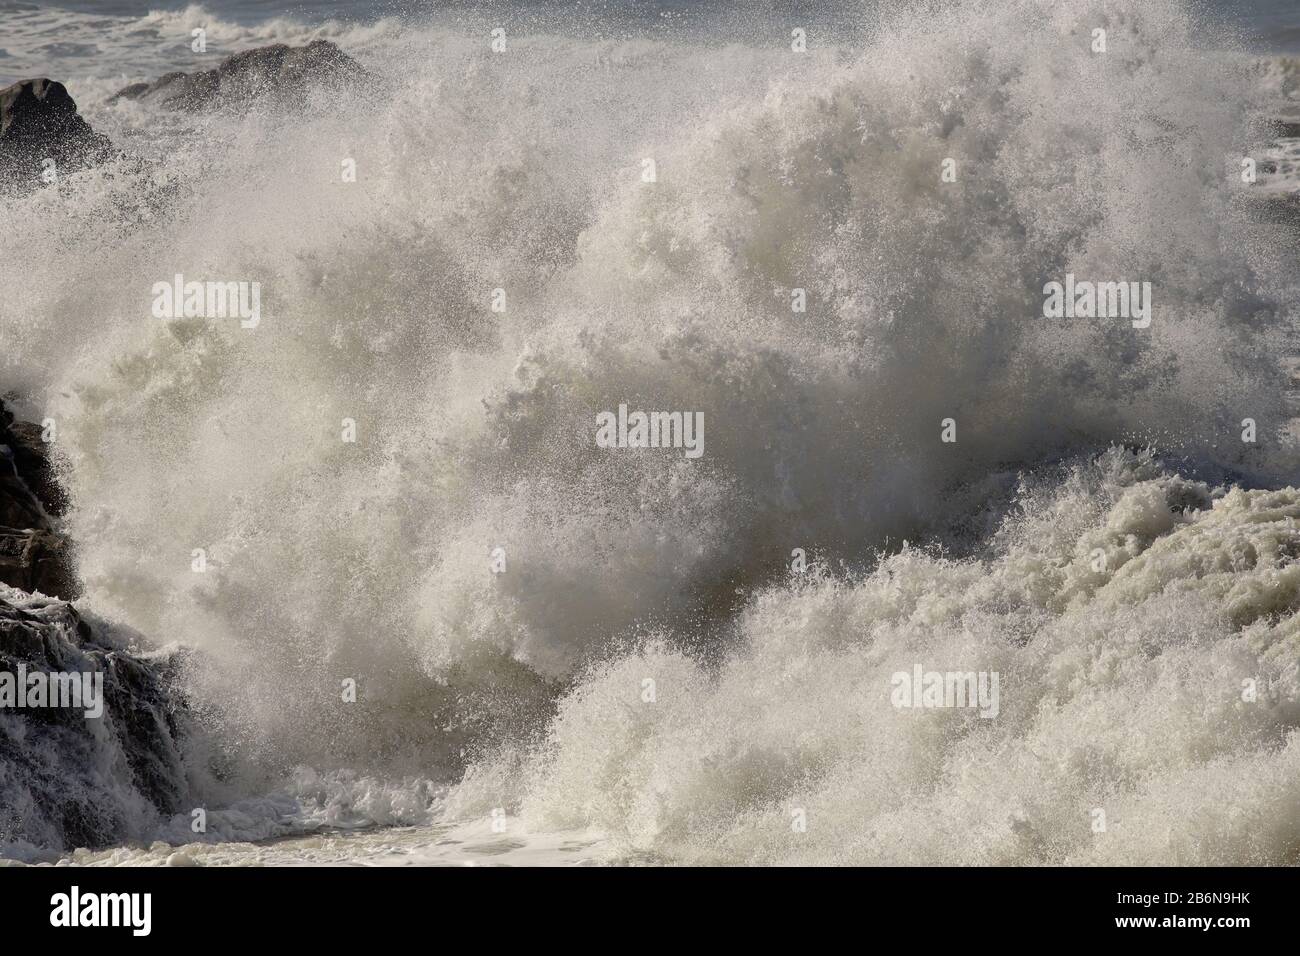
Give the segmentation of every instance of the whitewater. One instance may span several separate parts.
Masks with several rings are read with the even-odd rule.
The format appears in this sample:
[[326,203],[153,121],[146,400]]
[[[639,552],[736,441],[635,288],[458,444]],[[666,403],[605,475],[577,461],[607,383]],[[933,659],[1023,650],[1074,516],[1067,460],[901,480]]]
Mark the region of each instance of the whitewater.
[[[88,616],[177,663],[198,728],[185,779],[208,830],[129,806],[130,840],[92,849],[0,840],[0,857],[60,863],[1295,864],[1300,860],[1300,511],[1291,375],[1300,291],[1285,185],[1242,183],[1242,157],[1262,159],[1294,74],[1223,43],[1207,49],[1202,10],[1183,0],[976,0],[871,8],[790,50],[790,21],[762,19],[683,37],[511,31],[506,53],[494,53],[485,21],[233,25],[202,9],[101,20],[100,37],[136,54],[60,75],[94,127],[150,162],[119,161],[1,205],[0,383],[29,420],[52,419]],[[145,57],[137,40],[182,44],[201,23],[218,51],[329,37],[375,75],[356,92],[321,91],[304,110],[179,115],[108,97],[124,84],[194,64]],[[178,274],[260,282],[261,322],[154,318],[150,289]],[[1152,282],[1153,320],[1043,318],[1043,285],[1072,275]],[[914,668],[1000,674],[999,715],[893,707],[890,676]],[[596,417],[623,406],[703,414],[706,453],[597,446]],[[130,800],[107,763],[98,800]],[[24,781],[0,777],[0,802],[18,802]]]

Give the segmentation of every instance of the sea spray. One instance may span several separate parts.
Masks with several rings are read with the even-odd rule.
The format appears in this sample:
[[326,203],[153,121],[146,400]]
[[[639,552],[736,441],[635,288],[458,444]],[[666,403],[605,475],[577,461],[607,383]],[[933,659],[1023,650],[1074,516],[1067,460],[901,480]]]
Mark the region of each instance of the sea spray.
[[[657,642],[594,667],[563,700],[546,739],[510,791],[488,767],[467,778],[454,798],[462,817],[479,812],[482,801],[512,792],[524,833],[592,828],[611,837],[604,855],[691,863],[951,865],[1087,864],[1154,865],[1292,863],[1300,831],[1300,744],[1294,610],[1300,586],[1300,492],[1225,492],[1165,472],[1151,457],[1114,449],[1091,461],[1026,475],[1018,501],[982,556],[957,561],[935,549],[908,548],[884,558],[870,574],[843,576],[818,566],[755,594],[737,618],[737,651],[713,668]],[[900,708],[890,680],[921,662],[940,675],[966,671],[971,660],[1000,675],[999,711],[991,718],[970,707]],[[655,701],[643,700],[641,682],[655,681]],[[1105,571],[1094,571],[1093,552],[1105,552]]]
[[[1110,456],[1063,477],[1043,463],[1151,441],[1182,466],[1278,485],[1294,474],[1275,437],[1287,418],[1281,355],[1294,296],[1276,234],[1253,220],[1226,168],[1259,138],[1257,89],[1231,59],[1206,56],[1185,4],[1006,0],[892,14],[840,43],[811,32],[805,53],[765,37],[717,36],[712,43],[516,36],[505,54],[451,29],[410,29],[366,63],[394,81],[380,100],[317,99],[293,117],[212,115],[161,141],[156,172],[104,171],[0,207],[0,252],[25,268],[0,305],[0,375],[58,424],[88,605],[159,639],[179,640],[201,651],[187,675],[194,704],[236,757],[248,797],[298,763],[321,769],[327,790],[343,770],[462,783],[447,806],[486,815],[507,801],[537,827],[598,824],[626,847],[684,859],[981,861],[1266,858],[1292,843],[1294,771],[1281,634],[1211,566],[1233,553],[1227,526],[1210,556],[1177,531],[1176,511],[1211,494],[1167,470]],[[257,281],[277,314],[251,334],[226,320],[152,318],[151,285],[176,274]],[[1043,285],[1068,275],[1153,282],[1160,317],[1148,325],[1044,320]],[[707,455],[612,453],[593,442],[595,415],[620,406],[691,411],[709,422]],[[954,710],[893,712],[888,675],[915,664],[1002,674],[999,717]],[[1243,779],[1256,837],[1206,824],[1163,844],[1159,827],[1185,791],[1216,793]],[[1126,843],[1087,842],[1089,804],[1112,796],[1137,835]],[[1059,479],[1022,521],[1006,520],[1017,472],[1047,469]],[[1280,698],[1238,714],[1231,682],[1268,673]],[[99,109],[111,128],[153,132],[153,119],[125,105]],[[1222,522],[1242,522],[1262,500],[1220,490]],[[784,561],[794,546],[819,557],[821,570],[791,584]],[[1161,593],[1163,559],[1188,572],[1178,601]],[[940,535],[966,557],[898,548]],[[791,808],[805,810],[804,843],[787,843]],[[1133,570],[1093,571],[1095,549]],[[140,190],[169,206],[160,216],[136,201]],[[1129,754],[1114,727],[1142,727]],[[645,679],[656,680],[655,705],[639,703]],[[1264,441],[1238,440],[1248,416]],[[1280,583],[1269,614],[1291,607]]]

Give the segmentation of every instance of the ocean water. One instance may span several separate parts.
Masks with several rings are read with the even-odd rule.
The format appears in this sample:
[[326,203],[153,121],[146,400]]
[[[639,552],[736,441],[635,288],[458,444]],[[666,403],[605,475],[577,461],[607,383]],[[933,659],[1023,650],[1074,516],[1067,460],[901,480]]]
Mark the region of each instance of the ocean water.
[[[210,0],[206,3],[155,0],[0,0],[0,83],[45,73],[65,81],[93,77],[141,79],[172,70],[215,65],[223,56],[253,44],[330,36],[360,43],[390,34],[402,23],[478,31],[496,26],[589,39],[653,37],[667,41],[748,39],[801,26],[819,31],[818,42],[853,44],[879,24],[908,11],[919,18],[952,19],[950,11],[968,5],[956,0],[752,0],[741,5],[727,0],[641,0],[558,2],[503,0],[473,3],[456,0]],[[1213,47],[1228,44],[1276,54],[1300,54],[1300,6],[1290,0],[1188,0],[1195,21],[1190,40]],[[208,51],[198,55],[189,50],[191,29],[207,28]]]
[[[0,299],[0,383],[29,417],[55,419],[88,614],[186,651],[186,688],[222,771],[194,785],[210,827],[197,843],[188,814],[146,822],[118,845],[90,851],[9,841],[0,856],[95,863],[504,863],[1295,864],[1300,856],[1300,505],[1291,374],[1299,299],[1293,226],[1238,178],[1240,158],[1261,153],[1294,91],[1282,44],[1258,47],[1248,33],[1289,29],[1279,5],[987,0],[983,2],[843,6],[808,13],[808,52],[788,47],[802,12],[666,7],[574,15],[555,7],[379,11],[323,3],[284,13],[261,4],[5,6],[0,71],[62,77],[92,124],[154,164],[93,170],[0,207],[0,258],[11,263]],[[107,98],[124,84],[260,43],[330,38],[377,76],[354,94],[325,93],[299,112],[181,116]],[[1068,274],[1153,282],[1154,321],[1043,319],[1043,284]],[[151,289],[177,274],[261,282],[262,322],[153,319]],[[705,454],[597,448],[595,416],[619,406],[703,413]],[[901,709],[892,701],[893,676],[917,668],[999,674],[998,711]],[[508,52],[491,52],[489,29],[507,19]],[[1097,25],[1109,28],[1105,57],[1089,49]],[[195,28],[207,30],[207,53],[189,50]]]

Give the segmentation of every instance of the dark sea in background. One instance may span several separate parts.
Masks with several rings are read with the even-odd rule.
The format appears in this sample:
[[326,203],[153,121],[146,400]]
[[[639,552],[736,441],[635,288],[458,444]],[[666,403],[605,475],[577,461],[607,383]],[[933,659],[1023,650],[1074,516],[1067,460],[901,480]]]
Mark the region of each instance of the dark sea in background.
[[[222,19],[251,23],[286,15],[310,24],[330,19],[364,22],[384,16],[405,14],[450,17],[505,10],[543,22],[582,18],[644,29],[731,16],[747,19],[769,15],[790,15],[817,18],[857,15],[865,4],[851,0],[831,0],[783,3],[772,0],[739,3],[734,0],[627,0],[560,2],[532,2],[464,3],[427,0],[313,0],[285,3],[277,0],[211,0],[201,6]],[[1204,0],[1208,15],[1239,28],[1254,46],[1273,52],[1300,52],[1300,3],[1295,0]],[[181,11],[192,4],[167,0],[69,0],[30,3],[25,0],[0,0],[0,14],[19,8],[43,7],[115,16],[142,16],[152,11]]]
[[[736,2],[669,0],[578,0],[574,2],[449,2],[442,0],[311,0],[283,3],[272,0],[212,0],[202,4],[173,0],[0,0],[0,83],[42,74],[74,81],[110,76],[138,80],[163,70],[190,68],[195,61],[181,40],[193,25],[219,20],[224,27],[209,37],[208,55],[214,65],[223,56],[257,43],[302,37],[305,30],[342,40],[348,28],[380,22],[444,26],[474,31],[507,22],[515,33],[545,33],[591,40],[643,38],[692,42],[729,34],[744,42],[798,25],[816,29],[842,47],[854,47],[873,28],[873,11],[909,7],[941,12],[962,4],[921,0],[828,0]],[[1216,47],[1235,36],[1235,45],[1266,54],[1300,54],[1300,3],[1295,0],[1202,0],[1207,46]],[[232,36],[229,27],[245,28],[242,35]]]

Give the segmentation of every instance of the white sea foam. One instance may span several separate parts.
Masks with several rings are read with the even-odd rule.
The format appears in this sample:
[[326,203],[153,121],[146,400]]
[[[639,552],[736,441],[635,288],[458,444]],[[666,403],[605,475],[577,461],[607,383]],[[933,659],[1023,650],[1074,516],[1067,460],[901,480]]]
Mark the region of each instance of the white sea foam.
[[[1293,593],[1292,492],[1213,495],[1171,473],[1192,466],[1276,486],[1296,473],[1277,436],[1288,416],[1282,368],[1295,294],[1278,227],[1257,223],[1232,172],[1261,135],[1267,93],[1247,67],[1194,49],[1195,23],[1182,4],[1003,0],[881,23],[860,48],[741,37],[722,45],[521,36],[500,56],[480,37],[414,28],[352,53],[395,84],[284,116],[187,118],[153,138],[136,103],[95,110],[115,136],[153,143],[154,173],[90,173],[0,209],[0,255],[25,267],[0,304],[0,379],[59,422],[88,607],[199,651],[190,682],[200,712],[241,763],[246,799],[260,799],[283,769],[305,763],[349,809],[356,780],[435,780],[452,790],[372,803],[378,823],[473,820],[502,806],[535,830],[598,827],[614,852],[674,860],[958,862],[1294,860],[1297,834]],[[1152,281],[1157,304],[1151,325],[1042,318],[1042,284],[1066,273]],[[1002,673],[1000,717],[894,711],[887,677],[911,665]],[[699,410],[711,428],[704,458],[595,447],[595,412],[619,406]],[[260,326],[150,317],[150,287],[175,275],[261,282]],[[1113,442],[1157,444],[1171,470],[1113,451],[1064,479],[1043,461],[1099,454]],[[1038,469],[1023,512],[1002,518],[1019,469]],[[785,564],[798,546],[829,571],[790,583]],[[1236,703],[1244,676],[1273,681],[1263,704]],[[266,837],[273,808],[224,834]],[[1097,546],[1118,562],[1100,577],[1084,561]],[[965,558],[899,545],[939,537]],[[1092,28],[1110,26],[1109,52],[1090,51]],[[1107,808],[1109,833],[1091,834],[1088,812]],[[791,314],[791,289],[807,289],[808,313]],[[342,159],[357,159],[358,182],[339,182]],[[1240,442],[1245,417],[1258,422],[1259,444]],[[339,700],[344,678],[358,681],[358,704]],[[953,417],[958,442],[940,443],[940,421]],[[946,157],[958,158],[958,182],[939,180]],[[358,442],[340,441],[342,419],[357,421]],[[643,158],[656,159],[657,183],[641,182]],[[488,308],[494,288],[506,289],[507,312]],[[192,549],[205,548],[208,571],[191,571]]]
[[[1111,452],[1051,488],[1029,488],[986,559],[957,561],[910,548],[890,557],[864,579],[817,576],[762,591],[736,622],[742,648],[715,673],[662,646],[597,667],[563,702],[546,747],[524,776],[519,802],[526,826],[542,832],[593,824],[614,836],[622,852],[692,862],[951,864],[1095,863],[1148,865],[1294,863],[1300,840],[1300,680],[1295,609],[1300,587],[1300,492],[1219,493],[1168,474],[1129,453]],[[939,670],[989,670],[1001,673],[1001,713],[990,721],[969,710],[913,712],[890,705],[891,675],[919,660]],[[656,679],[657,701],[641,701],[641,680]],[[1108,570],[1093,571],[1094,549],[1106,553]],[[1258,698],[1242,700],[1250,680]],[[807,829],[791,827],[798,811]]]

